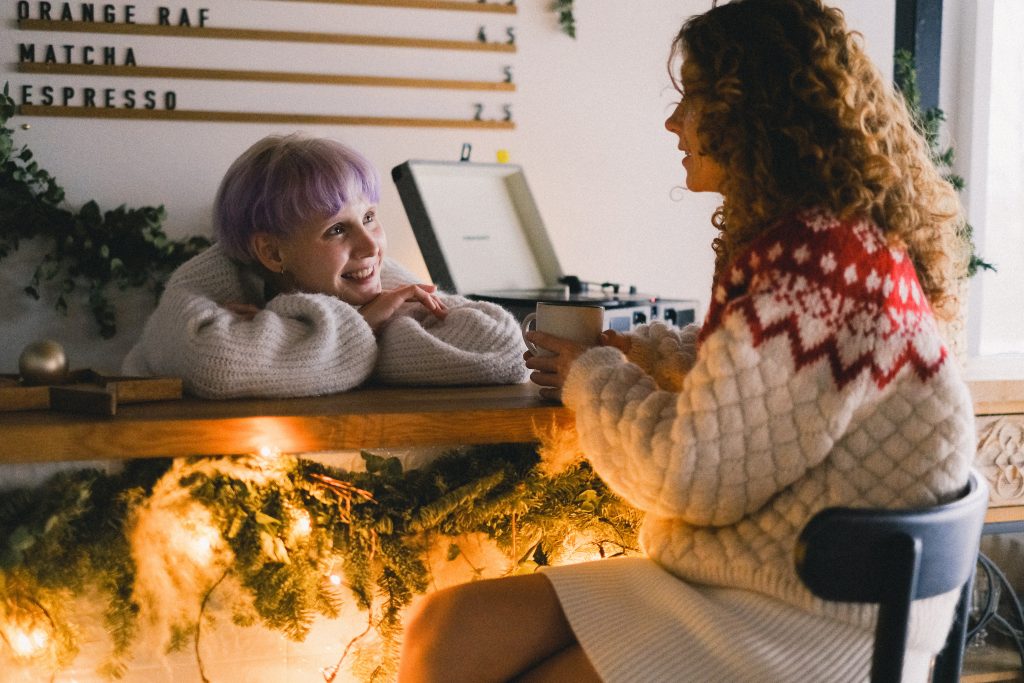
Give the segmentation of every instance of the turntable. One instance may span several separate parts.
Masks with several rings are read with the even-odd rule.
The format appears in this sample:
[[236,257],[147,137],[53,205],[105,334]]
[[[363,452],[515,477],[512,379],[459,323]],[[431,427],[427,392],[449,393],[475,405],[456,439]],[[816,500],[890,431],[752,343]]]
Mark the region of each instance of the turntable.
[[606,328],[628,331],[639,324],[657,320],[681,327],[697,319],[696,300],[672,299],[637,292],[635,288],[604,281],[587,281],[563,273],[520,165],[411,160],[393,168],[391,172],[431,278],[440,288],[475,299],[498,303],[521,320],[541,302],[604,306]]

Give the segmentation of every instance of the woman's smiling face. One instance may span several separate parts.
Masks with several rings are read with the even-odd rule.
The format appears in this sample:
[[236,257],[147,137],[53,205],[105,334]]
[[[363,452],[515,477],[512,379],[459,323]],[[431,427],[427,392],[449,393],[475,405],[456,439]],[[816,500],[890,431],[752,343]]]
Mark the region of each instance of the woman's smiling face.
[[314,221],[301,227],[288,237],[281,239],[279,246],[285,281],[290,287],[303,292],[329,294],[355,306],[365,305],[382,292],[380,273],[386,242],[383,227],[377,217],[377,206],[360,197],[350,202],[337,214],[327,219]]

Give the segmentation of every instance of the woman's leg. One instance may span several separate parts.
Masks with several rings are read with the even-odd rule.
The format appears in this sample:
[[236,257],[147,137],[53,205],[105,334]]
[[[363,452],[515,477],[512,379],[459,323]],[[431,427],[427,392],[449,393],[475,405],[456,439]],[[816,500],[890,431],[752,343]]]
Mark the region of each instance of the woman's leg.
[[567,681],[574,683],[601,683],[600,679],[579,643],[569,646],[558,653],[548,658],[538,665],[516,679],[516,683],[563,683]]
[[[507,681],[536,668],[550,658],[574,646],[579,649],[553,588],[541,573],[473,582],[442,590],[426,596],[410,616],[403,638],[403,648],[398,679],[403,683],[442,681]],[[592,675],[593,671],[580,649],[576,662],[581,658]]]

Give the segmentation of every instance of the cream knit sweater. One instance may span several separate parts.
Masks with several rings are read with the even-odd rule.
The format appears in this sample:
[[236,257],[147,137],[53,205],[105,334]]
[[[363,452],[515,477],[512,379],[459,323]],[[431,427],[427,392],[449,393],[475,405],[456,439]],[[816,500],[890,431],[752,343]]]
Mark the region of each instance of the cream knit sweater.
[[[793,549],[798,532],[817,511],[828,506],[910,507],[946,502],[965,484],[974,453],[973,409],[965,384],[940,339],[907,253],[887,247],[878,228],[864,221],[841,222],[824,212],[804,212],[775,226],[742,253],[714,284],[712,302],[702,329],[673,330],[656,323],[635,333],[629,359],[612,347],[600,347],[582,354],[572,367],[563,391],[564,402],[574,410],[583,451],[611,488],[647,514],[640,539],[647,554],[669,571],[690,582],[744,588],[778,598],[801,609],[871,628],[875,611],[863,606],[818,601],[803,587],[793,568]],[[940,646],[950,623],[954,595],[915,604],[909,644],[935,652]]]
[[[157,307],[145,325],[140,339],[126,357],[121,370],[126,375],[168,375],[182,377],[186,391],[207,398],[258,397],[291,397],[334,393],[357,387],[373,375],[382,382],[409,385],[495,384],[525,382],[526,370],[521,356],[525,349],[518,324],[511,314],[495,305],[446,294],[440,295],[450,311],[444,321],[427,314],[422,307],[407,303],[376,337],[356,307],[328,295],[301,293],[281,294],[265,301],[264,281],[256,271],[229,259],[217,244],[184,264],[172,275]],[[394,261],[386,258],[382,270],[383,287],[390,288],[418,280]],[[247,303],[263,309],[250,321],[223,307],[227,303]]]

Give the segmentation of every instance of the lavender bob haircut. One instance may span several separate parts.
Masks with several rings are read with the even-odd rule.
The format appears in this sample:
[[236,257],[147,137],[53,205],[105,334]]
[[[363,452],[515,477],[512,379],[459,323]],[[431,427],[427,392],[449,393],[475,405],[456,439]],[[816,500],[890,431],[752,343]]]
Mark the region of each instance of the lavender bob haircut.
[[375,167],[357,151],[335,140],[293,134],[285,136],[272,135],[259,140],[233,162],[221,182],[215,199],[214,218],[217,239],[227,256],[246,263],[258,262],[251,246],[251,237],[260,232],[286,238],[311,221],[324,220],[340,212],[349,202],[363,198],[374,204],[379,201],[380,177]]

